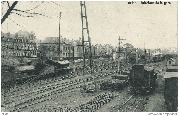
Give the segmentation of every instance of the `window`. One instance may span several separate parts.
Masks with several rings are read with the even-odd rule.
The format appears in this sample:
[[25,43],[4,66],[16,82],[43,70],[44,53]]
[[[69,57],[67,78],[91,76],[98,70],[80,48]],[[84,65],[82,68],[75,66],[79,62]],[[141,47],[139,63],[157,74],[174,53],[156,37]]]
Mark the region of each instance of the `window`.
[[169,64],[171,64],[171,61],[169,61]]

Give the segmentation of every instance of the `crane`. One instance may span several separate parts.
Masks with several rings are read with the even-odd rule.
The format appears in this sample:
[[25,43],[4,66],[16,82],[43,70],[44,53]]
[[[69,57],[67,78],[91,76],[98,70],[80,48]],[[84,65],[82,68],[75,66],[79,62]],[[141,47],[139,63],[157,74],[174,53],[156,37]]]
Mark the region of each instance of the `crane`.
[[[83,77],[85,77],[85,68],[87,68],[87,70],[90,66],[91,76],[87,78],[93,78],[93,80],[94,84],[89,85],[91,86],[85,85],[85,81],[84,80],[84,85],[83,90],[84,88],[85,92],[94,92],[96,89],[96,83],[95,79],[92,75],[93,71],[92,62],[92,56],[91,43],[91,39],[89,33],[88,23],[87,19],[86,6],[85,1],[80,1],[81,10],[81,14],[82,28],[82,40],[83,56]],[[87,58],[87,62],[86,60]]]
[[83,76],[85,75],[86,61],[87,58],[88,60],[87,66],[88,65],[89,65],[91,70],[91,75],[92,73],[92,58],[91,43],[91,39],[89,33],[88,23],[87,18],[86,8],[85,1],[80,1],[81,10],[81,14],[82,28],[82,41],[83,55],[83,59],[84,63],[83,68]]

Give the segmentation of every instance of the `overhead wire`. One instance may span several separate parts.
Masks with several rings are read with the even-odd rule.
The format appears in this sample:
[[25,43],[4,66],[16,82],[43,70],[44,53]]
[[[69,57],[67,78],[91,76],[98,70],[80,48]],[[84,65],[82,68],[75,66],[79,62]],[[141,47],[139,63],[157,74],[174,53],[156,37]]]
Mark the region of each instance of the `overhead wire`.
[[53,1],[50,1],[56,5],[62,7],[60,5]]
[[10,12],[13,13],[19,16],[26,17],[35,17],[31,15],[32,16],[28,15],[26,16],[16,12]]
[[31,14],[35,15],[39,15],[44,16],[49,18],[53,18],[49,16],[47,16],[44,14],[33,12],[34,13],[30,12],[29,12],[17,9],[14,9],[12,10],[20,12],[29,14],[33,15]]
[[[32,15],[39,15],[44,16],[48,18],[53,18],[50,16],[48,16],[44,14],[40,13],[32,12],[28,12],[34,10],[41,6],[44,2],[43,0],[42,2],[33,8],[28,10],[25,10],[13,9],[13,12],[10,13],[13,13],[19,16],[26,17],[35,17]],[[19,25],[21,24],[16,23],[15,21],[8,17],[9,21],[10,20],[17,25],[24,28],[26,27]],[[7,3],[8,4],[8,8],[10,6],[8,1],[3,1],[1,2],[2,4]],[[61,6],[55,2],[51,1],[49,1],[58,6]],[[28,15],[21,14],[24,13]],[[52,16],[55,17],[59,17],[57,16]]]
[[44,3],[44,1],[42,1],[42,2],[33,8],[28,10],[24,10],[26,11],[36,10],[34,9],[36,9]]
[[10,18],[8,16],[9,21],[10,20],[18,26],[26,29],[25,27],[19,24]]
[[[42,2],[33,8],[28,10],[24,10],[14,9],[12,10],[17,12],[11,12],[19,16],[26,17],[35,17],[32,15],[40,15],[48,18],[52,18],[52,16],[49,16],[45,15],[45,14],[33,12],[28,12],[34,10],[41,6],[44,2],[43,0]],[[60,6],[60,5],[52,1],[49,1],[55,4],[56,5]],[[21,14],[22,13],[30,14],[31,15],[26,15],[28,16]],[[53,16],[54,17],[59,17],[57,16]],[[8,3],[8,2],[7,1],[7,3]],[[9,7],[9,4],[8,5]],[[21,12],[21,13],[20,14],[20,12]]]

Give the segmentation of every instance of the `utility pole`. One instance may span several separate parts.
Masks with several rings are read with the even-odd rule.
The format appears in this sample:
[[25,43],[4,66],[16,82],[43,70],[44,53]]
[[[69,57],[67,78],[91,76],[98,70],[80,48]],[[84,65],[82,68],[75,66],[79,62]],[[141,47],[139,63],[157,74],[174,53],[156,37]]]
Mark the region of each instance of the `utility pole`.
[[61,37],[60,30],[61,32],[60,28],[60,24],[61,14],[63,12],[60,12],[59,17],[59,48],[58,52],[59,50],[58,55],[58,60],[60,60],[61,51],[60,47],[61,41]]
[[138,52],[137,54],[138,50],[137,47],[135,51],[136,53],[136,65],[138,62]]
[[74,50],[74,46],[72,46],[72,50],[73,54],[72,53],[73,57],[73,65],[74,63],[74,53],[75,55]]
[[144,45],[144,66],[147,62],[146,59],[147,61],[146,56],[146,51],[147,53],[145,46],[145,42]]
[[128,46],[127,48],[127,42],[126,45],[126,68],[127,66],[127,50]]
[[127,54],[128,48],[130,48],[128,45],[128,43],[124,44],[126,45],[126,53],[125,53],[126,65],[126,67],[128,63],[126,62],[128,62],[127,59]]
[[120,73],[120,50],[121,52],[120,46],[121,40],[127,40],[125,39],[121,39],[119,35],[119,40],[118,38],[119,42],[119,50],[118,63],[118,73]]

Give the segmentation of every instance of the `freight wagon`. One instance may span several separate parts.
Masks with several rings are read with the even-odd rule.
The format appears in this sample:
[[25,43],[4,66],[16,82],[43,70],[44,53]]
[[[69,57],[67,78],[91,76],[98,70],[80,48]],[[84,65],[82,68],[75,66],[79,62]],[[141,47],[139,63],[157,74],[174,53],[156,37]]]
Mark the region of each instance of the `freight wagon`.
[[165,82],[164,96],[166,107],[167,105],[167,110],[170,112],[177,112],[178,108],[177,109],[178,105],[178,67],[176,66],[170,66],[168,67],[167,68],[164,76]]

